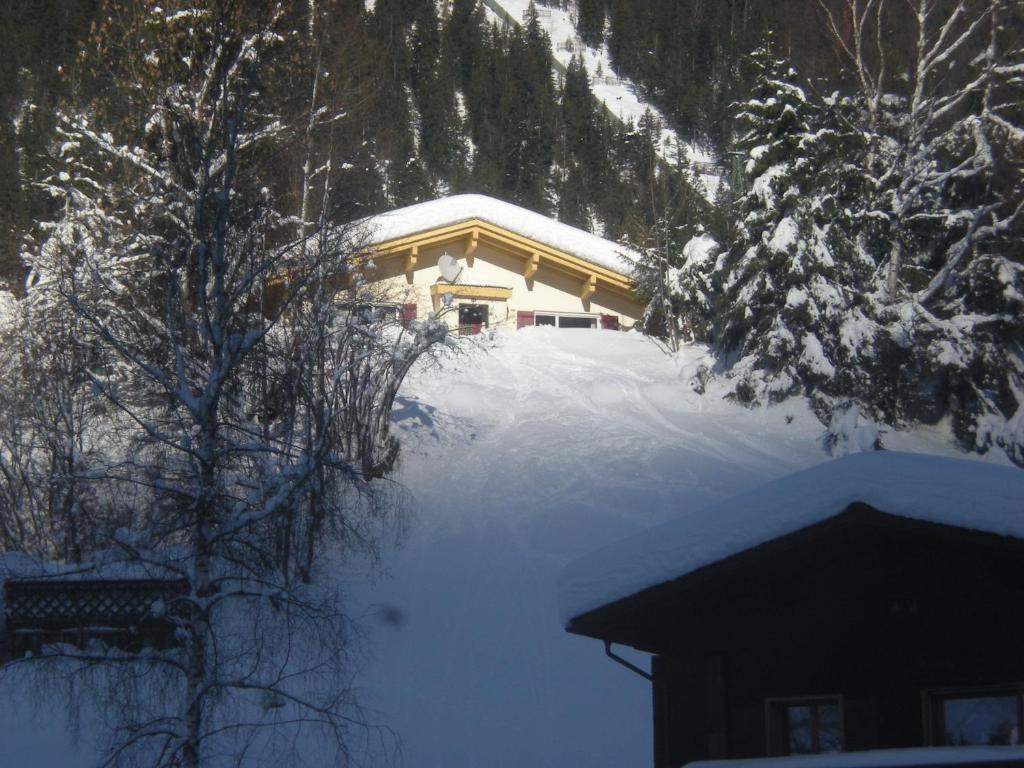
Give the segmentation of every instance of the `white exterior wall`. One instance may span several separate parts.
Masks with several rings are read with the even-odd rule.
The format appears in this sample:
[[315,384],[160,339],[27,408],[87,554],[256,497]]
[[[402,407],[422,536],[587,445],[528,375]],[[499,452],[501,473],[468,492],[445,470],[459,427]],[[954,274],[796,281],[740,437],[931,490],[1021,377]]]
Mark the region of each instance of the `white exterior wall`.
[[472,257],[467,259],[464,252],[466,245],[465,240],[444,245],[421,248],[411,284],[403,272],[404,260],[401,256],[387,259],[367,278],[379,277],[385,300],[401,304],[416,303],[418,317],[424,317],[428,311],[443,311],[443,306],[431,296],[431,285],[445,283],[437,266],[438,257],[445,252],[456,258],[463,269],[456,284],[499,287],[511,289],[513,294],[507,301],[455,296],[448,311],[442,314],[451,328],[458,325],[457,307],[460,303],[489,305],[489,327],[516,329],[517,311],[531,311],[539,313],[581,314],[596,316],[602,314],[617,316],[622,329],[632,327],[642,314],[642,305],[636,300],[602,288],[600,281],[596,292],[586,302],[580,298],[583,280],[546,266],[542,257],[539,268],[533,278],[528,280],[524,276],[526,262],[521,256],[508,254],[481,241]]

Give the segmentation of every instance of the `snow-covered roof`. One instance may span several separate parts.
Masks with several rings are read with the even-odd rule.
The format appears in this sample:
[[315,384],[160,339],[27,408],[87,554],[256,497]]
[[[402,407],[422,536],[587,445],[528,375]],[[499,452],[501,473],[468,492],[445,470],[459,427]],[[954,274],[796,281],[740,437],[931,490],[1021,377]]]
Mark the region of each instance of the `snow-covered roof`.
[[1002,765],[1024,763],[1024,746],[949,746],[876,750],[767,758],[703,761],[687,763],[687,768],[810,768],[889,768],[996,763]]
[[81,564],[48,562],[28,554],[16,552],[0,552],[0,583],[9,579],[42,580],[50,579],[61,582],[78,581],[162,580],[180,578],[180,572],[171,569],[176,560],[174,550],[165,550],[161,554],[168,564],[167,568],[154,561],[132,560],[121,550],[110,549],[92,552]]
[[568,565],[559,578],[559,601],[563,623],[594,609],[690,573],[718,561],[838,515],[851,504],[860,501],[888,514],[1024,539],[1024,470],[975,461],[888,452],[869,452],[834,459],[718,503],[686,513],[662,525],[596,551]]
[[637,255],[627,247],[521,207],[483,195],[475,194],[462,194],[438,199],[406,207],[370,217],[359,223],[359,229],[368,239],[368,244],[375,245],[439,228],[474,220],[486,222],[578,258],[625,275],[632,273],[631,261]]

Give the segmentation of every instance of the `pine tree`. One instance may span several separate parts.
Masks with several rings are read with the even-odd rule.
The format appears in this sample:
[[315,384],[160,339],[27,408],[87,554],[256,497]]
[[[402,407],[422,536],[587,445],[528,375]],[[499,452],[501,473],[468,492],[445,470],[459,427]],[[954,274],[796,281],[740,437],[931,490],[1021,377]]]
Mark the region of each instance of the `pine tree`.
[[745,402],[776,401],[797,393],[810,393],[821,410],[827,412],[844,352],[844,326],[857,285],[855,263],[850,259],[846,235],[834,217],[838,208],[826,181],[831,169],[821,117],[809,103],[792,67],[772,54],[770,42],[755,50],[750,59],[754,85],[749,98],[740,104],[735,121],[740,132],[737,144],[746,152],[746,173],[752,180],[749,191],[735,204],[736,230],[727,255],[715,277],[722,290],[719,315],[712,331],[719,350],[738,360],[732,370],[736,395]]
[[605,15],[605,0],[579,0],[577,4],[577,11],[578,17],[577,28],[582,39],[589,46],[599,48],[604,41]]

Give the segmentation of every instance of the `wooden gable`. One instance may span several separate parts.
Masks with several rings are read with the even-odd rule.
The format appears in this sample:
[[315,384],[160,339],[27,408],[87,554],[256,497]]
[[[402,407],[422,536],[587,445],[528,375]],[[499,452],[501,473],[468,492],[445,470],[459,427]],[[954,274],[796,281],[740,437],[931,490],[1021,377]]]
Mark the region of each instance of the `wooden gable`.
[[944,743],[936,719],[942,696],[1015,696],[1015,686],[1024,686],[1024,663],[1018,650],[1024,624],[1018,607],[1024,599],[1024,540],[887,514],[858,502],[835,516],[574,618],[568,631],[639,648],[652,654],[656,766],[674,768],[692,760],[763,757],[782,753],[773,737],[773,713],[783,704],[833,701],[840,709],[843,751],[916,747]]
[[485,243],[494,249],[521,259],[522,275],[531,280],[541,267],[549,268],[578,281],[580,298],[586,300],[600,288],[611,291],[635,301],[632,281],[627,275],[581,258],[480,219],[474,218],[464,222],[431,229],[372,245],[367,251],[376,263],[398,259],[402,259],[402,271],[408,275],[417,270],[419,251],[433,246],[462,245],[465,257],[471,263],[480,244]]

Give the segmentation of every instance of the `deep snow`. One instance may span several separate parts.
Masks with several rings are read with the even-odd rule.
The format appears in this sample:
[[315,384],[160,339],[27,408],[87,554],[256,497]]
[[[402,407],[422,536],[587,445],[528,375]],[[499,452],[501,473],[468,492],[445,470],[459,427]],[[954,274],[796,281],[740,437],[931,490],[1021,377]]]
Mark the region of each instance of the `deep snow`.
[[[819,440],[823,429],[801,401],[753,411],[721,401],[718,389],[699,396],[688,386],[704,351],[693,346],[674,359],[637,333],[533,328],[487,340],[474,339],[436,365],[421,366],[404,387],[393,417],[405,443],[399,480],[407,486],[413,518],[406,542],[383,553],[388,576],[369,586],[360,568],[346,575],[367,625],[367,647],[374,654],[359,682],[364,701],[403,738],[397,763],[408,768],[442,768],[649,765],[651,761],[650,684],[607,659],[599,642],[568,635],[560,626],[555,581],[567,562],[683,513],[827,459]],[[60,722],[62,701],[47,701],[34,711],[30,687],[0,689],[0,764],[53,768],[89,764],[94,733],[85,712],[80,745],[73,742]],[[883,432],[882,441],[892,449],[958,455],[943,429],[910,433]],[[644,666],[645,656],[629,656]]]
[[[426,768],[650,765],[651,761],[650,684],[607,659],[599,642],[568,635],[561,629],[555,586],[561,569],[577,557],[673,517],[828,458],[820,446],[821,426],[801,401],[755,411],[723,402],[714,390],[699,396],[687,385],[704,352],[694,346],[673,360],[639,334],[534,328],[506,335],[447,361],[440,370],[421,370],[406,386],[395,418],[405,437],[401,478],[414,498],[415,517],[406,545],[387,556],[391,575],[365,598],[385,617],[371,637],[376,659],[362,679],[366,696],[403,737],[403,765]],[[882,433],[888,448],[956,455],[940,430],[933,434]],[[646,667],[645,655],[630,656]]]

